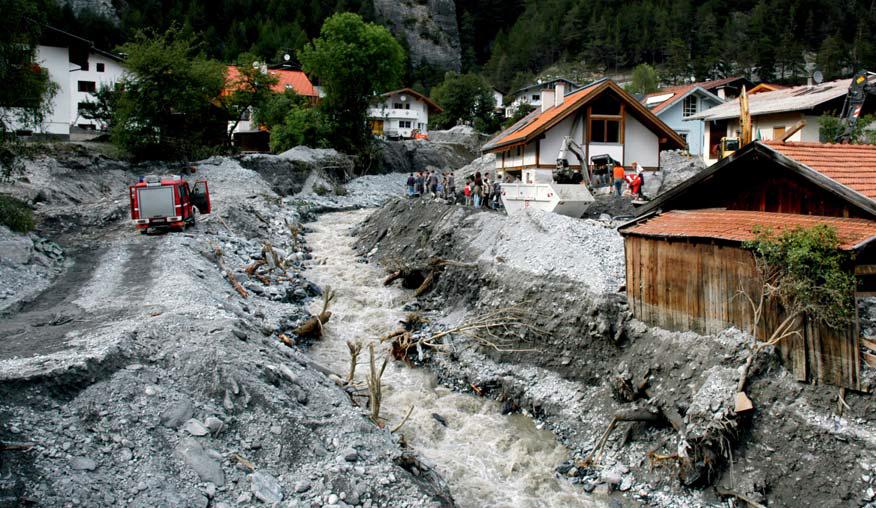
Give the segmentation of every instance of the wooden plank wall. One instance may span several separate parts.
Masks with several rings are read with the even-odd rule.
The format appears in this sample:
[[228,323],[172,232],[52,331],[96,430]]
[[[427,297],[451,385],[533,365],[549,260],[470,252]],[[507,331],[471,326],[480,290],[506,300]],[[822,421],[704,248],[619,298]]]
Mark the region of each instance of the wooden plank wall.
[[[669,330],[682,331],[692,330],[701,334],[716,334],[730,326],[752,332],[754,311],[742,291],[755,297],[760,291],[756,269],[751,253],[738,247],[701,241],[672,241],[632,236],[626,236],[625,243],[627,294],[632,311],[638,319]],[[860,361],[857,324],[844,331],[806,322],[802,325],[805,337],[789,339],[782,344],[780,352],[786,366],[801,381],[811,380],[858,390]],[[779,307],[773,306],[765,311],[764,320],[754,334],[762,341],[785,317]]]

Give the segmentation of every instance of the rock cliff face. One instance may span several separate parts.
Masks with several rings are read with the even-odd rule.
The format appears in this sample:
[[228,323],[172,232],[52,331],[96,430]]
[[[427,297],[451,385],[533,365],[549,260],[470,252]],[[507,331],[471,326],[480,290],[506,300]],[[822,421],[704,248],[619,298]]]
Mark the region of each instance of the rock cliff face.
[[118,14],[113,4],[112,0],[56,0],[60,6],[69,5],[73,11],[77,15],[87,11],[101,15],[111,20],[118,21]]
[[442,69],[459,71],[461,67],[461,55],[459,33],[456,18],[455,4],[453,0],[374,0],[374,6],[379,20],[393,31],[396,36],[406,41],[409,49],[409,57],[414,65],[428,64]]

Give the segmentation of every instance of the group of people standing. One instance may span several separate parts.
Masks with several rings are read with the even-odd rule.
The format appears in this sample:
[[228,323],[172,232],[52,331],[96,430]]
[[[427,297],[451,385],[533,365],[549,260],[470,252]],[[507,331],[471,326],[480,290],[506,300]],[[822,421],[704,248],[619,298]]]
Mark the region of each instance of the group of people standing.
[[444,199],[449,199],[456,195],[456,191],[455,178],[453,172],[424,171],[420,171],[415,173],[410,173],[406,183],[408,197],[415,197],[430,194],[433,198],[440,197]]
[[[429,195],[434,198],[441,198],[453,203],[457,202],[456,182],[453,172],[421,171],[414,173],[410,173],[406,181],[407,197],[415,197]],[[463,201],[466,206],[471,206],[475,208],[487,207],[493,209],[497,209],[501,206],[500,191],[501,186],[499,182],[491,179],[490,174],[486,173],[482,176],[479,171],[472,176],[467,177],[462,192]]]
[[482,176],[480,172],[476,172],[474,175],[466,178],[466,184],[463,190],[463,194],[466,206],[472,206],[476,208],[486,207],[492,209],[498,209],[501,205],[501,183],[497,180],[494,182],[488,172]]

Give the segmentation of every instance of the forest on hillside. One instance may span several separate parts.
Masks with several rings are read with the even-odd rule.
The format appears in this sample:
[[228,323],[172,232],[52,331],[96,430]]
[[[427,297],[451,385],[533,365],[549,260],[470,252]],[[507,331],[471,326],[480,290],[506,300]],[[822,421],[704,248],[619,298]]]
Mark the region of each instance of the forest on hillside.
[[[854,68],[876,69],[876,4],[871,0],[637,0],[620,2],[613,0],[455,0],[464,71],[481,73],[500,89],[509,90],[553,64],[569,64],[596,74],[621,72],[643,62],[655,66],[666,83],[743,74],[765,81],[798,82],[806,78],[805,62],[815,63],[827,79],[847,74]],[[229,62],[245,50],[275,61],[281,54],[299,49],[311,38],[317,35],[323,19],[337,11],[355,11],[368,20],[375,20],[372,0],[142,0],[138,2],[117,2],[117,23],[86,11],[75,15],[70,9],[52,5],[56,0],[37,0],[50,4],[45,9],[51,23],[94,40],[99,46],[111,48],[125,41],[134,31],[144,28],[164,29],[174,23],[198,37],[207,55]],[[429,0],[401,0],[411,3],[429,4]]]

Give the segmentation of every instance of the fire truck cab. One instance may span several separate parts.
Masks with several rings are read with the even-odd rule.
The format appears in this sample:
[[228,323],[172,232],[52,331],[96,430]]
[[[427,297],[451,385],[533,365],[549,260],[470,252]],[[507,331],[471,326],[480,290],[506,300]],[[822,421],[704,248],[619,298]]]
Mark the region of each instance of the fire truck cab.
[[137,229],[144,234],[151,228],[167,228],[179,230],[195,223],[195,208],[199,213],[206,214],[211,213],[211,204],[207,180],[196,181],[192,186],[178,175],[160,177],[150,175],[143,178],[136,184],[129,187],[131,217]]

